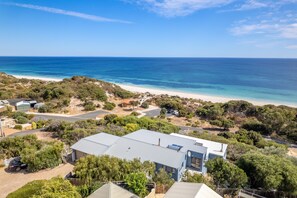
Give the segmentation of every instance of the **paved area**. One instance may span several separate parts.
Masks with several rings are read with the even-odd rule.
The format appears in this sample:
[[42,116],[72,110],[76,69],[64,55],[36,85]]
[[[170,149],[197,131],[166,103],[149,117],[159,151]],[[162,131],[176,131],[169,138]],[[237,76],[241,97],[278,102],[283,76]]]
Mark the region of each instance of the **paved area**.
[[69,172],[73,170],[73,165],[69,164],[63,164],[59,166],[52,169],[43,170],[35,173],[27,173],[23,172],[17,173],[9,173],[4,170],[4,168],[0,168],[0,198],[4,198],[10,193],[16,190],[29,182],[34,181],[32,180],[50,179],[53,177],[59,176],[63,177],[67,175]]

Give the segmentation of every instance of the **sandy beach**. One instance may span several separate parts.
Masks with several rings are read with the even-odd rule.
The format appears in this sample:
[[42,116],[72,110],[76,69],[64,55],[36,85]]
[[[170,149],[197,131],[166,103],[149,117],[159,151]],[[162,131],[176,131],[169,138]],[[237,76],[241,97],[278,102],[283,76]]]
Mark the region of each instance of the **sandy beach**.
[[[266,101],[259,101],[241,98],[222,97],[218,96],[213,96],[200,94],[192,93],[181,92],[179,91],[165,90],[154,88],[149,88],[133,85],[122,84],[114,83],[129,91],[139,93],[144,93],[148,92],[152,94],[160,95],[162,94],[166,94],[170,96],[177,96],[181,97],[186,98],[200,99],[204,101],[217,102],[227,102],[231,100],[244,100],[249,102],[255,105],[259,105],[260,106],[269,104],[278,105],[285,105],[293,107],[297,107],[297,105],[293,104],[289,104],[283,103],[284,104],[274,102]],[[14,77],[18,78],[35,79],[47,81],[52,81],[56,82],[61,81],[64,79],[55,78],[41,77],[33,76],[13,75]]]

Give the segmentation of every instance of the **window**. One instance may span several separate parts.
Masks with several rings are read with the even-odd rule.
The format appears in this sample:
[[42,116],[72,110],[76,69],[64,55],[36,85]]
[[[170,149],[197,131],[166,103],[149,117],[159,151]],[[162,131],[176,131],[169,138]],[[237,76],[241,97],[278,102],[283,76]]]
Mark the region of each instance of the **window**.
[[175,174],[175,169],[170,167],[165,166],[167,167],[165,168],[166,172]]
[[192,156],[191,163],[191,167],[197,169],[201,169],[201,159],[193,157]]

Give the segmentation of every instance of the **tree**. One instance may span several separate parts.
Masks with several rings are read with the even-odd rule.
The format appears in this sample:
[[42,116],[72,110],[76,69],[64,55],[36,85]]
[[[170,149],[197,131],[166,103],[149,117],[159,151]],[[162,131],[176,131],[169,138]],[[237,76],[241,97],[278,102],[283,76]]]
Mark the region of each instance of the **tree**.
[[28,170],[34,172],[43,169],[48,168],[52,168],[59,165],[62,161],[61,156],[62,149],[63,151],[64,144],[61,142],[56,141],[44,146],[39,150],[33,147],[29,147],[25,148],[21,151],[21,155],[22,162],[28,165]]
[[260,187],[269,190],[280,190],[289,192],[293,192],[297,190],[297,167],[289,160],[279,156],[275,155],[266,155],[261,153],[255,152],[249,152],[241,157],[237,162],[238,166],[246,172],[250,179],[250,183],[251,187],[256,188]]
[[42,198],[49,198],[64,197],[81,198],[80,194],[76,191],[76,189],[68,180],[64,180],[63,178],[56,177],[49,180],[36,180],[28,183],[22,187],[8,195],[7,198],[20,198],[18,197],[27,198],[35,197]]
[[240,188],[245,186],[247,182],[248,179],[246,173],[235,165],[229,162],[228,162],[222,158],[216,158],[207,161],[206,165],[208,172],[213,178],[215,184],[219,187],[236,188]]
[[158,185],[162,185],[166,186],[167,190],[168,189],[173,185],[174,181],[171,177],[172,176],[168,174],[165,170],[166,169],[160,168],[162,169],[159,169],[157,173],[153,176],[153,181]]
[[153,163],[149,162],[141,162],[137,159],[130,161],[124,160],[114,157],[106,156],[108,155],[98,157],[90,155],[79,159],[74,168],[74,172],[83,183],[89,185],[96,181],[104,182],[111,181],[119,181],[124,180],[127,175],[133,173],[137,173],[142,172],[146,174],[151,175],[152,171],[155,167]]
[[141,197],[145,197],[147,194],[147,190],[146,186],[148,182],[148,180],[145,174],[143,173],[131,173],[127,175],[124,181],[126,182],[129,190],[130,190]]

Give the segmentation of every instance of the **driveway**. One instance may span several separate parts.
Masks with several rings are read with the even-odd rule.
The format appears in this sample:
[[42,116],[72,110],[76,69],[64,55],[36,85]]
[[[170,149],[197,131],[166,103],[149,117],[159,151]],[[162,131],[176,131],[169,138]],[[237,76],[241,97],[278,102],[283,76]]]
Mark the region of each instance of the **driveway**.
[[33,181],[34,180],[51,179],[53,177],[59,176],[64,177],[70,172],[73,170],[73,165],[72,165],[68,163],[66,164],[62,164],[52,169],[41,170],[41,171],[34,173],[27,173],[23,172],[15,173],[9,173],[4,170],[4,168],[0,168],[0,198],[4,198],[10,193],[18,189],[29,182]]

